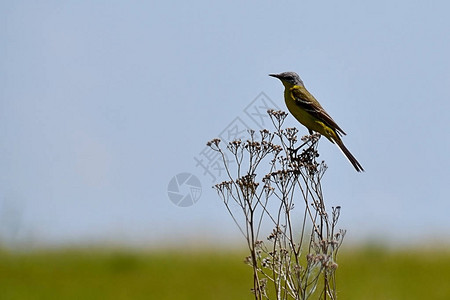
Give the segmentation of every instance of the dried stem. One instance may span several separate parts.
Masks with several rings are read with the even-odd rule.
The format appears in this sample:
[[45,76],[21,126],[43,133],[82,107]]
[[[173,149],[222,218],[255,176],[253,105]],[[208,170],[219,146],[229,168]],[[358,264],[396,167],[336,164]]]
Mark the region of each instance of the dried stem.
[[[325,164],[316,161],[319,155],[317,149],[320,135],[316,134],[302,137],[298,142],[296,128],[282,128],[287,115],[285,112],[269,110],[268,113],[275,129],[271,132],[265,129],[257,133],[250,129],[247,141],[236,140],[230,142],[224,147],[219,139],[212,140],[206,144],[221,155],[228,179],[214,186],[231,216],[246,240],[250,254],[245,261],[253,268],[253,292],[256,299],[307,299],[314,295],[321,299],[337,299],[335,274],[337,254],[345,234],[345,230],[336,230],[341,207],[333,207],[330,216],[327,212],[323,197],[321,180],[327,168]],[[270,223],[272,228],[265,242],[260,238],[267,227]],[[302,214],[295,210],[296,204],[304,207]],[[233,210],[237,204],[240,213]],[[232,160],[227,159],[228,154],[232,154]]]

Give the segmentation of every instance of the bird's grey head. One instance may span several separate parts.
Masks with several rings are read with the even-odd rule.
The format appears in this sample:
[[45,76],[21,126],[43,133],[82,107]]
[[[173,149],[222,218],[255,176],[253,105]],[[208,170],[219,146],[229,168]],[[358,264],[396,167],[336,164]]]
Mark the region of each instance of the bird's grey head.
[[293,85],[297,85],[304,86],[303,82],[297,73],[293,72],[282,72],[284,73],[276,74],[270,74],[268,75],[279,79],[284,83],[285,82]]

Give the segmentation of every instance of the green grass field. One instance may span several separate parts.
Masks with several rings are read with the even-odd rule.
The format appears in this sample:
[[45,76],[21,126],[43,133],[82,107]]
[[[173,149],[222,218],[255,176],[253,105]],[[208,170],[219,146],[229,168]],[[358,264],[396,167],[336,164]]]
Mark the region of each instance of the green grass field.
[[[253,299],[249,291],[251,284],[251,269],[242,262],[246,252],[237,251],[228,253],[214,251],[196,252],[190,250],[185,252],[181,251],[134,252],[106,250],[59,250],[28,254],[12,254],[4,251],[0,252],[0,299],[179,299]],[[423,251],[417,250],[391,251],[369,248],[362,248],[358,250],[343,250],[338,260],[339,266],[337,272],[339,299],[450,299],[450,251]]]

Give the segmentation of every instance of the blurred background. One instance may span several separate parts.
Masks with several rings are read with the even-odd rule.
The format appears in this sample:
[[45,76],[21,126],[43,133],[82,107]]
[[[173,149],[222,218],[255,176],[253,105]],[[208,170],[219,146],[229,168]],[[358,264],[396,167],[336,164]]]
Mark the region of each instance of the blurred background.
[[[214,3],[207,1],[94,1],[4,1],[0,4],[0,244],[7,258],[16,253],[92,247],[159,251],[163,249],[238,248],[244,245],[240,234],[211,186],[223,178],[205,147],[207,141],[219,136],[226,140],[248,128],[259,129],[267,125],[263,112],[270,107],[285,109],[281,82],[266,75],[286,71],[298,72],[308,89],[347,133],[344,142],[367,171],[357,174],[335,146],[325,141],[320,144],[321,157],[329,167],[322,184],[328,206],[342,206],[340,226],[348,231],[344,244],[402,249],[440,249],[446,253],[450,237],[450,202],[448,198],[450,132],[447,127],[450,104],[450,22],[448,15],[450,4],[446,1],[427,2],[399,0],[378,2],[232,1]],[[302,135],[308,132],[289,116],[285,126],[298,126]],[[135,261],[125,256],[125,266]]]

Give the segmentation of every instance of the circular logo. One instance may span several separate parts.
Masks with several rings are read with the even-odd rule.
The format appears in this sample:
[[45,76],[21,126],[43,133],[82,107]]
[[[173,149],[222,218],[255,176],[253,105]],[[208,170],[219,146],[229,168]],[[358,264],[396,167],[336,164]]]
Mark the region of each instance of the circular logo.
[[170,200],[176,205],[180,207],[188,207],[194,205],[199,199],[201,195],[202,189],[201,184],[198,178],[194,175],[190,173],[180,173],[171,179],[168,185],[168,195]]

